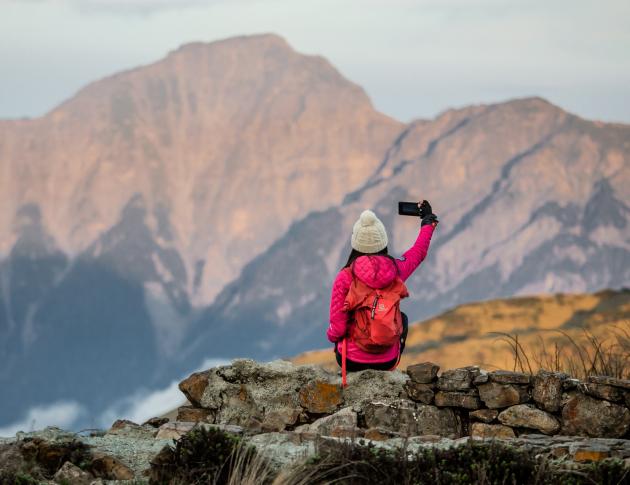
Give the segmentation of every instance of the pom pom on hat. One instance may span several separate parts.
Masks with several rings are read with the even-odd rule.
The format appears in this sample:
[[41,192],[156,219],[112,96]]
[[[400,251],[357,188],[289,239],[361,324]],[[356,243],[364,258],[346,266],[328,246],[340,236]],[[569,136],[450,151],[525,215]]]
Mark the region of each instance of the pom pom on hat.
[[375,213],[369,210],[365,210],[361,214],[359,218],[355,223],[353,227],[353,231],[351,241],[352,248],[360,252],[368,254],[376,253],[387,247],[388,241],[387,234],[384,225],[378,218]]

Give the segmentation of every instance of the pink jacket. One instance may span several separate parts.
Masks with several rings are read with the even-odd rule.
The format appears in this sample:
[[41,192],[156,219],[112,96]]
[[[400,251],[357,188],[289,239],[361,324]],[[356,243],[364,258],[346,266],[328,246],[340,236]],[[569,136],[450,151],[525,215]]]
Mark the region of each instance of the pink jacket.
[[[356,259],[354,266],[355,276],[372,288],[381,288],[390,284],[397,275],[404,281],[408,278],[425,258],[427,254],[434,228],[431,224],[422,227],[413,246],[404,253],[403,257],[394,261],[385,256],[362,256]],[[330,324],[327,331],[327,337],[333,343],[339,341],[348,334],[349,314],[343,311],[344,302],[352,281],[352,275],[343,270],[338,273],[333,285],[330,306]],[[380,363],[393,360],[398,357],[399,343],[394,344],[388,351],[379,354],[367,353],[348,340],[347,357],[352,361],[364,363]]]

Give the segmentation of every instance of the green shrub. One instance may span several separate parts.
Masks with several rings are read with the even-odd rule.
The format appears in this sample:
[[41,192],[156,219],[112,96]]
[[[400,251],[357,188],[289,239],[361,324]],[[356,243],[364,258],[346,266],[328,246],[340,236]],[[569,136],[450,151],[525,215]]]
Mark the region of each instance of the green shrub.
[[245,469],[255,461],[260,461],[254,448],[243,446],[240,439],[216,429],[197,428],[193,430],[178,440],[174,446],[166,446],[152,462],[150,473],[150,484],[224,484],[228,483],[233,469],[237,461],[240,469]]

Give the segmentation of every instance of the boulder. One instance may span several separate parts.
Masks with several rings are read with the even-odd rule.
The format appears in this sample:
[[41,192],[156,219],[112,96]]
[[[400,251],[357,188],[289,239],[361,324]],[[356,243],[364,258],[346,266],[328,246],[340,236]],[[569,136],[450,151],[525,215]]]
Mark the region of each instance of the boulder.
[[[214,417],[213,421],[218,424],[230,424],[249,427],[254,423],[258,423],[262,429],[276,430],[296,423],[303,410],[300,404],[300,396],[304,399],[308,398],[308,388],[299,394],[295,389],[302,389],[312,382],[325,383],[336,380],[337,376],[317,366],[296,366],[286,361],[275,361],[267,363],[259,363],[249,359],[240,359],[234,361],[231,365],[218,367],[202,373],[196,373],[180,383],[180,387],[194,407],[208,409]],[[316,400],[317,396],[312,394],[313,399],[306,403],[312,410],[333,409]],[[335,386],[327,384],[331,389]]]
[[608,385],[616,387],[627,390],[630,390],[630,380],[625,379],[621,379],[608,376],[588,376],[588,382],[598,384]]
[[319,414],[327,414],[335,412],[342,403],[343,398],[340,386],[317,380],[306,384],[299,390],[299,399],[300,405],[310,413]]
[[486,423],[490,423],[496,419],[498,415],[498,411],[494,409],[480,409],[469,412],[469,419],[474,420],[480,421]]
[[364,438],[374,441],[386,441],[393,438],[397,438],[401,437],[401,434],[388,429],[382,428],[368,428],[364,433]]
[[531,380],[530,374],[520,372],[516,372],[501,370],[497,370],[489,373],[489,380],[493,382],[505,384],[529,384]]
[[562,410],[562,434],[610,438],[619,438],[625,436],[630,427],[630,412],[626,407],[578,393],[572,393]]
[[310,424],[303,425],[296,429],[296,431],[314,433],[321,435],[330,435],[333,430],[340,427],[356,427],[358,422],[357,417],[357,413],[350,407],[346,407],[331,415],[323,417]]
[[513,384],[502,384],[494,382],[488,382],[477,386],[480,398],[488,408],[495,409],[507,407],[529,401],[529,396],[527,387]]
[[153,438],[156,434],[156,429],[149,425],[139,425],[133,422],[126,420],[116,420],[106,434],[111,435],[123,436],[133,438]]
[[88,485],[95,479],[92,475],[67,460],[63,465],[54,475],[53,480],[58,483],[65,483],[75,485]]
[[474,422],[471,426],[471,436],[474,438],[498,438],[500,439],[515,438],[515,434],[512,428],[499,424],[489,424],[478,422]]
[[566,379],[566,374],[551,372],[540,369],[533,379],[532,397],[535,403],[544,410],[550,412],[556,412],[560,410],[562,398],[563,383]]
[[405,386],[410,380],[408,375],[399,371],[381,371],[369,369],[364,371],[350,373],[348,376],[348,387],[344,388],[343,392],[344,404],[347,406],[352,406],[357,410],[361,410],[364,405],[372,401],[378,400],[382,400],[386,401],[401,398],[407,398]]
[[430,404],[433,400],[434,396],[434,384],[426,384],[410,381],[405,385],[405,389],[408,396],[412,400],[426,404]]
[[142,426],[149,426],[154,428],[158,428],[162,425],[168,422],[169,422],[169,418],[163,417],[162,418],[158,417],[153,417],[144,422]]
[[474,378],[480,374],[479,368],[475,367],[467,367],[444,371],[438,379],[437,386],[439,390],[446,391],[460,391],[472,389],[472,383]]
[[558,432],[560,428],[560,424],[556,418],[550,414],[531,405],[524,404],[520,404],[510,407],[503,411],[498,415],[498,419],[502,424],[514,427],[535,429],[540,431],[545,434],[554,434]]
[[186,379],[179,383],[179,389],[195,407],[202,407],[202,400],[206,389],[209,383],[209,379],[212,374],[212,370],[206,370],[208,371],[194,373]]
[[400,400],[388,402],[372,402],[366,405],[364,411],[364,420],[367,428],[381,428],[388,429],[406,436],[411,436],[431,434],[447,437],[462,437],[462,425],[456,414],[449,408],[438,408],[430,405],[418,404],[408,400]]
[[189,432],[195,427],[196,423],[192,422],[184,422],[174,421],[163,424],[158,430],[156,437],[158,439],[172,439],[176,440],[180,438]]
[[467,409],[480,409],[481,404],[477,391],[471,392],[443,391],[438,391],[435,396],[435,405],[439,407],[457,407]]
[[108,480],[134,480],[134,471],[126,465],[116,458],[108,455],[101,455],[96,457],[91,461],[90,470],[94,476]]
[[624,394],[627,392],[621,388],[606,384],[600,384],[592,382],[584,383],[583,386],[585,393],[594,397],[614,402],[620,402],[624,400]]
[[201,408],[197,408],[190,406],[182,406],[178,408],[178,412],[176,420],[186,422],[207,422],[211,423],[214,422],[214,414],[215,414],[212,410]]
[[437,378],[437,374],[439,370],[439,366],[433,363],[429,362],[425,362],[423,363],[415,364],[407,367],[406,371],[409,376],[411,381],[415,383],[422,384],[426,384],[431,383]]

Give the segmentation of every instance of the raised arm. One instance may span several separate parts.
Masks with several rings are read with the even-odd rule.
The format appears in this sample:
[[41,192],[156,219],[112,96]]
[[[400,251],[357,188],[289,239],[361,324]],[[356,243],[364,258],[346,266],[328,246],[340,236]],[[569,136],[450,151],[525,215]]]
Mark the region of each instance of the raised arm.
[[333,343],[341,340],[347,334],[348,313],[344,311],[344,303],[352,281],[352,275],[347,271],[340,271],[335,279],[331,293],[330,310],[330,323],[327,332],[327,338]]
[[427,224],[422,226],[415,242],[411,248],[406,251],[400,259],[396,259],[396,264],[399,270],[399,277],[405,282],[425,258],[428,252],[432,235],[434,231],[434,226],[431,224]]

